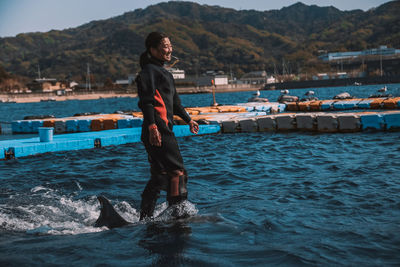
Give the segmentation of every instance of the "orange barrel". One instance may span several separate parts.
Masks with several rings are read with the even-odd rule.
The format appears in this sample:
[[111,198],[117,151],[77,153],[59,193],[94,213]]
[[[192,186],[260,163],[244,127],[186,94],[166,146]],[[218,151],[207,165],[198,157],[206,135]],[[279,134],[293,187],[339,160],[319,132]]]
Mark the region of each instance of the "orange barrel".
[[90,129],[91,127],[91,131],[99,131],[103,130],[103,119],[93,119],[91,122]]
[[400,100],[400,98],[398,97],[394,98],[385,99],[383,102],[383,107],[386,109],[397,109],[398,107],[398,103]]
[[288,102],[287,104],[286,102],[286,107],[288,111],[298,111],[299,109],[297,102]]
[[383,105],[383,101],[386,99],[380,98],[376,98],[378,99],[374,99],[370,104],[371,109],[380,109]]
[[308,111],[309,109],[310,102],[308,101],[304,101],[306,102],[299,102],[298,105],[300,111]]
[[142,118],[143,116],[142,112],[132,112],[132,116]]
[[318,101],[311,101],[309,107],[310,111],[317,111],[321,110],[321,107],[322,101],[316,100]]
[[113,129],[117,129],[118,120],[114,118],[115,119],[104,119],[103,122],[103,129],[106,130]]
[[43,123],[43,127],[55,127],[55,120],[44,120]]

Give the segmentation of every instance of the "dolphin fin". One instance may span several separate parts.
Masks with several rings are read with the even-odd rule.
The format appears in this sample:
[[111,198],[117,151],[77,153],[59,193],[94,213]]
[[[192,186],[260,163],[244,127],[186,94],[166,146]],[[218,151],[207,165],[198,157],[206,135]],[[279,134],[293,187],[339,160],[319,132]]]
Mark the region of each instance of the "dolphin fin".
[[106,198],[102,196],[97,197],[100,203],[101,209],[100,215],[99,216],[95,223],[95,227],[100,227],[105,226],[109,228],[110,229],[124,226],[131,223],[128,222],[119,215],[115,210],[111,204]]

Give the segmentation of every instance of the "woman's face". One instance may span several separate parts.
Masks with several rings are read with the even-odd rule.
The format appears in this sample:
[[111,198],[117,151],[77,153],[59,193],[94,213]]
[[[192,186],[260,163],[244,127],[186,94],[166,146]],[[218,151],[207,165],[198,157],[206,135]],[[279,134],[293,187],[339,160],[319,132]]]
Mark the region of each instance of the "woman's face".
[[156,58],[162,61],[171,61],[172,49],[173,51],[172,46],[170,41],[167,37],[162,39],[160,45],[159,44],[158,48],[151,48],[151,54]]

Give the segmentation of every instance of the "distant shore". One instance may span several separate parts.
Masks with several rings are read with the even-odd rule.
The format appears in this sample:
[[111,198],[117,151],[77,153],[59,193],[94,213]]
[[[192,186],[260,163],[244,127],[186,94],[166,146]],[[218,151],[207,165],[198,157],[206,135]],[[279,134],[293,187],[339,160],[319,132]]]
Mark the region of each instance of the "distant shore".
[[[192,87],[177,87],[178,94],[193,94],[212,93],[214,89],[216,93],[249,91],[264,90],[296,89],[297,88],[313,88],[358,85],[377,84],[400,83],[400,76],[382,77],[356,78],[320,80],[296,81],[286,82],[263,85],[257,84],[239,84],[219,85],[215,87],[210,86]],[[24,93],[0,94],[0,103],[26,103],[52,101],[83,100],[93,100],[105,98],[113,98],[128,97],[133,98],[137,97],[136,89],[125,90],[79,91],[68,92],[63,95],[58,95],[54,92],[32,93]]]
[[334,79],[313,80],[299,81],[293,81],[278,83],[267,84],[264,89],[268,90],[271,89],[277,89],[275,90],[285,89],[311,88],[332,87],[343,86],[362,85],[379,84],[383,84],[400,83],[400,76],[378,76],[373,77],[352,78]]
[[[9,94],[0,94],[0,103],[30,103],[37,102],[56,101],[79,100],[93,100],[105,98],[113,98],[128,97],[133,98],[137,97],[137,93],[134,91],[114,91],[110,90],[108,91],[102,91],[80,92],[79,91],[73,92],[69,92],[64,95],[57,95],[53,92],[43,93],[31,93],[15,94],[17,93]],[[219,93],[224,92],[255,91],[254,90],[262,89],[260,85],[223,85],[215,87],[215,92]],[[213,88],[210,85],[205,87],[191,87],[177,88],[178,94],[212,93]]]
[[52,94],[45,93],[41,94],[0,94],[0,99],[4,103],[30,103],[37,102],[56,101],[79,100],[92,100],[106,98],[130,97],[137,97],[137,93],[129,93],[123,94],[117,93],[113,93],[95,92],[97,93],[83,94],[72,94],[59,96]]

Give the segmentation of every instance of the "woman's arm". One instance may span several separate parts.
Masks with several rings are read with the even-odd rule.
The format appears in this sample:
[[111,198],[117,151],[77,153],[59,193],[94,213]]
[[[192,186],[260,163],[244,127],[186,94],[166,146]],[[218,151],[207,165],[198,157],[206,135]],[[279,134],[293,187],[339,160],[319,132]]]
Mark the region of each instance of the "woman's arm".
[[181,103],[181,102],[180,98],[175,89],[173,103],[173,111],[174,115],[178,115],[180,117],[187,123],[188,123],[192,120],[191,119],[189,115],[184,108]]
[[197,134],[199,130],[199,126],[198,126],[197,122],[193,121],[188,114],[181,104],[181,102],[179,96],[175,89],[174,100],[174,106],[173,104],[174,110],[174,114],[177,115],[183,119],[190,127],[190,131],[195,134]]
[[142,110],[144,119],[149,125],[155,123],[154,99],[155,89],[155,80],[154,75],[150,72],[146,71],[142,71],[138,76],[136,80],[138,91],[139,100],[138,105],[141,110]]

